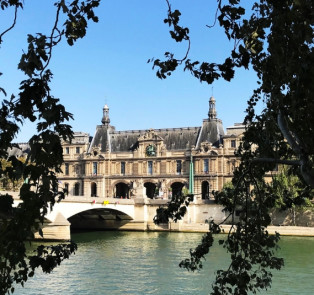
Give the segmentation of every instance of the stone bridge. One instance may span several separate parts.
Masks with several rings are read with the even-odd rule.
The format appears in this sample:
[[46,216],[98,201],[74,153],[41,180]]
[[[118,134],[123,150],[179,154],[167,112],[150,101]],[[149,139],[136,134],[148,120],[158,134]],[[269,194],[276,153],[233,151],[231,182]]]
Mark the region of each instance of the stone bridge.
[[[217,222],[225,220],[226,216],[221,207],[208,200],[197,200],[191,203],[183,220],[176,223],[171,222],[157,226],[153,223],[153,219],[156,214],[156,209],[161,206],[166,206],[168,200],[142,198],[128,199],[106,198],[95,198],[80,196],[69,196],[60,203],[56,203],[52,211],[47,214],[45,223],[42,226],[44,236],[43,238],[37,233],[35,233],[35,239],[54,240],[71,240],[71,230],[109,230],[107,229],[122,230],[153,231],[169,231],[202,232],[208,231],[208,225],[205,221],[213,218]],[[295,212],[292,217],[290,212],[274,212],[272,218],[274,226],[267,227],[270,233],[280,232],[283,235],[293,235],[314,236],[313,210],[312,208]],[[15,207],[21,202],[17,192],[0,192],[3,194],[8,193],[13,196]],[[221,228],[227,232],[230,228],[227,224]],[[293,223],[299,227],[292,226],[291,218],[294,217]]]
[[[147,231],[151,230],[180,231],[197,231],[204,232],[208,230],[208,225],[204,222],[211,217],[217,220],[223,220],[225,216],[220,207],[209,201],[198,201],[193,203],[188,207],[188,211],[183,220],[177,223],[171,222],[158,226],[153,223],[153,219],[156,214],[156,209],[167,204],[168,200],[142,198],[128,199],[107,198],[76,196],[69,196],[59,203],[56,203],[52,211],[46,215],[46,220],[42,227],[45,240],[69,240],[71,237],[71,230],[88,230],[86,229],[101,230],[111,229],[118,230],[128,230]],[[14,201],[16,207],[20,201],[17,193],[14,193]],[[43,239],[38,233],[35,233],[35,239]]]

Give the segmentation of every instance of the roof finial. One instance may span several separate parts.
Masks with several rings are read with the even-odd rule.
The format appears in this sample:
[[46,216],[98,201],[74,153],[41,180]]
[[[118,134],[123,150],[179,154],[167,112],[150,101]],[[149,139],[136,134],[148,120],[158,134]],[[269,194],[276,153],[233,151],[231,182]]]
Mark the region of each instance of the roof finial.
[[103,125],[108,126],[110,122],[109,113],[109,108],[107,104],[105,104],[105,106],[103,108],[103,117],[101,121]]
[[208,115],[210,120],[218,118],[217,117],[217,113],[215,107],[215,101],[216,101],[214,97],[212,95],[209,100],[209,110]]

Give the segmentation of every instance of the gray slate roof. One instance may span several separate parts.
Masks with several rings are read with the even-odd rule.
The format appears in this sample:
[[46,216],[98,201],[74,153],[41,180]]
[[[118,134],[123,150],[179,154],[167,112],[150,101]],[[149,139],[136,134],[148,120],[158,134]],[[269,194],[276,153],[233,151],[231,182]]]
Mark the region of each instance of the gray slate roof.
[[[187,150],[193,147],[199,148],[200,143],[207,141],[218,147],[221,142],[222,144],[222,137],[224,134],[222,123],[218,118],[213,120],[204,120],[202,127],[167,128],[165,129],[154,129],[155,134],[161,138],[162,138],[167,150]],[[89,151],[91,151],[93,147],[99,147],[103,153],[109,150],[112,152],[125,152],[135,150],[138,146],[138,140],[140,136],[142,136],[150,130],[138,130],[116,131],[114,127],[106,125],[97,125],[96,132],[91,144]]]
[[223,143],[224,130],[223,128],[222,121],[219,119],[214,118],[216,119],[207,119],[203,121],[203,125],[201,129],[200,135],[198,140],[196,148],[200,148],[200,143],[207,141],[213,145],[214,146],[219,147],[219,145]]
[[24,156],[28,154],[30,150],[30,147],[28,143],[21,143],[17,144],[20,147],[14,147],[8,150],[8,157],[14,156],[16,157],[20,157]]

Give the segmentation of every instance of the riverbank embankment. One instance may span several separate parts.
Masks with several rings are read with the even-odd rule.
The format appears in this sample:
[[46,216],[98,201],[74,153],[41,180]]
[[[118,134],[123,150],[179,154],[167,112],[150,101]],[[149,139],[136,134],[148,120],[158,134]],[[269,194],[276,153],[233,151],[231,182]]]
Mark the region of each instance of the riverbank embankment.
[[[194,232],[205,233],[209,231],[209,225],[205,223],[193,224],[187,224],[183,223],[179,224],[171,223],[167,225],[162,225],[158,226],[153,224],[148,224],[148,231],[170,231],[185,232],[189,232],[196,233]],[[283,236],[297,236],[310,237],[314,237],[314,227],[290,226],[268,226],[267,229],[268,233],[272,235],[276,233],[276,232]],[[220,226],[223,233],[228,234],[232,229],[231,225],[224,224]]]

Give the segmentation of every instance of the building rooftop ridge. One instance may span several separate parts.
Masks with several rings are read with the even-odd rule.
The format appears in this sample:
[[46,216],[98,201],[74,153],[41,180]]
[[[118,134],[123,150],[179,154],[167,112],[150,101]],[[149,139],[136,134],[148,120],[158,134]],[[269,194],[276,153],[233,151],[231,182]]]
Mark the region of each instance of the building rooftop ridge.
[[[195,131],[200,129],[202,127],[200,126],[195,126],[193,127],[182,127],[164,128],[156,128],[142,129],[138,129],[120,130],[115,130],[110,132],[110,134],[114,134],[131,133],[129,134],[136,133],[142,133],[149,132],[150,130],[159,132],[164,131],[179,131],[188,130]],[[103,128],[105,126],[103,125],[97,125],[97,127],[99,127]]]

